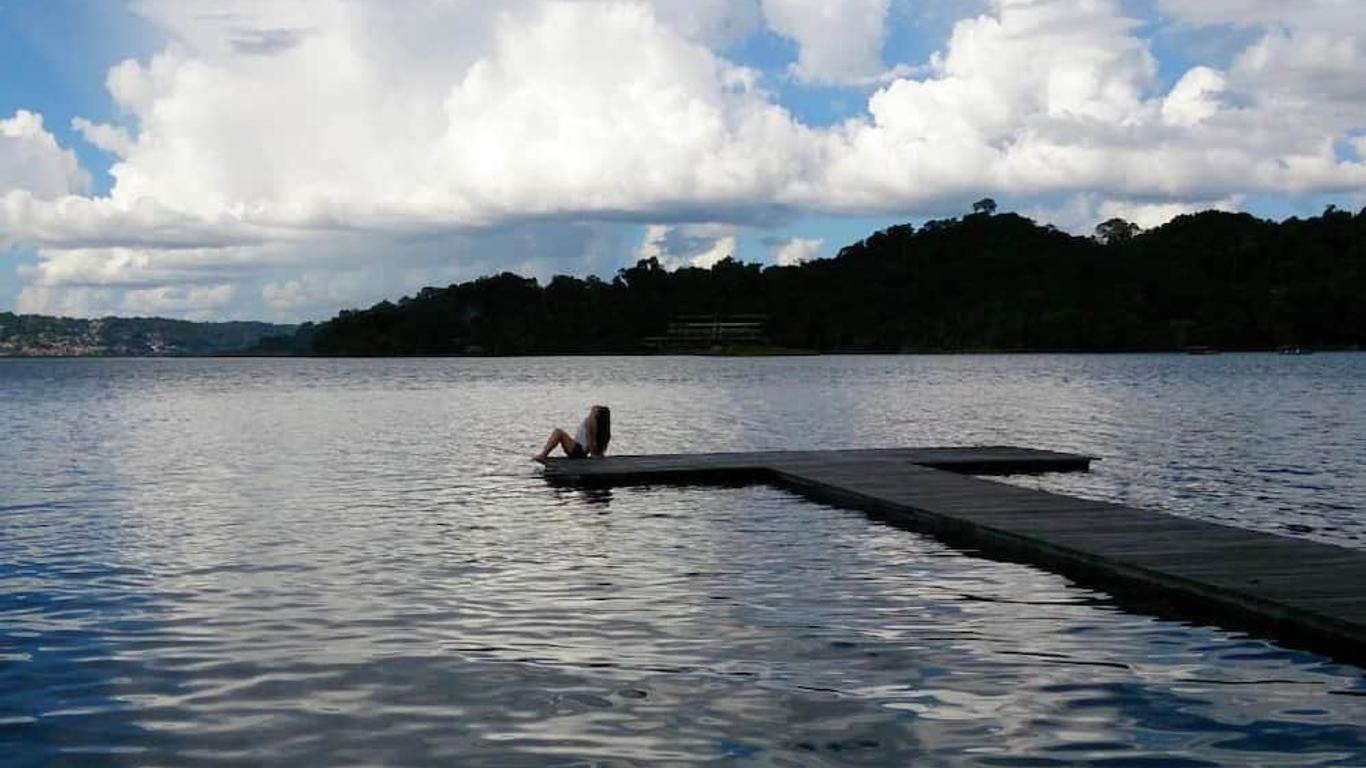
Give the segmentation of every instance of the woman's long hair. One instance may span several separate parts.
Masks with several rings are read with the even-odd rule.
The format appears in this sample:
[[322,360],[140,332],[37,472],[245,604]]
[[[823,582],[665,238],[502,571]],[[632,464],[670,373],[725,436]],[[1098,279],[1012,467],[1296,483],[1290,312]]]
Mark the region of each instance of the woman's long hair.
[[598,455],[605,455],[611,436],[611,420],[610,409],[606,406],[597,406],[595,410],[596,418],[594,430]]

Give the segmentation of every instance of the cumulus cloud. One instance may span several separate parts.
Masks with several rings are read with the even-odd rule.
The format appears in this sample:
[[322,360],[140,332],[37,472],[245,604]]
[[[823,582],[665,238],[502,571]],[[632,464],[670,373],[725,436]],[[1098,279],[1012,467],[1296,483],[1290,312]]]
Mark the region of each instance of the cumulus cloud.
[[[1353,191],[1366,185],[1363,157],[1339,159],[1366,128],[1362,26],[1349,25],[1361,4],[1307,0],[1302,16],[1271,0],[1162,0],[1162,9],[1183,23],[1265,25],[1252,45],[1221,67],[1197,64],[1166,90],[1141,25],[1115,0],[992,0],[988,12],[958,21],[944,47],[923,66],[887,75],[880,53],[889,17],[887,0],[826,3],[807,0],[618,0],[384,3],[144,0],[138,7],[171,41],[154,56],[117,63],[104,78],[121,125],[74,119],[72,129],[114,158],[108,195],[86,197],[89,177],[32,112],[0,121],[0,238],[35,246],[39,263],[24,272],[26,306],[161,307],[186,314],[255,306],[273,313],[321,312],[411,290],[418,284],[510,267],[539,275],[607,264],[631,252],[670,264],[706,264],[736,252],[740,230],[803,213],[930,215],[983,195],[1080,200],[1071,210],[1092,217],[1119,211],[1150,222],[1187,207],[1257,193]],[[862,113],[829,128],[804,125],[764,85],[768,75],[727,58],[726,49],[765,25],[796,43],[795,78],[812,83],[865,83],[881,75]],[[787,239],[782,259],[800,259],[824,243]],[[639,242],[616,242],[610,234],[649,224]]]
[[1366,122],[1366,81],[1361,77],[1366,68],[1366,4],[1352,0],[1300,0],[1291,4],[1275,0],[1160,0],[1159,7],[1164,13],[1184,23],[1208,27],[1260,29],[1262,36],[1238,55],[1229,72],[1231,85],[1241,91],[1250,103],[1285,109],[1311,108],[1315,120],[1328,120],[1331,127],[1357,127]]
[[75,287],[114,286],[133,288],[151,288],[177,284],[202,282],[207,279],[231,279],[250,273],[260,260],[260,254],[254,249],[245,248],[160,250],[140,248],[111,247],[102,248],[41,249],[37,264],[21,266],[18,271],[30,284],[50,288],[69,286]]
[[1260,26],[1302,26],[1326,29],[1366,29],[1366,7],[1355,0],[1297,0],[1292,3],[1281,0],[1158,0],[1158,8],[1163,14],[1189,23],[1205,25]]
[[1293,99],[1314,103],[1335,102],[1353,107],[1353,119],[1360,119],[1364,113],[1362,101],[1366,96],[1366,78],[1361,77],[1366,70],[1366,32],[1360,30],[1292,31],[1278,29],[1267,34],[1239,55],[1232,68],[1232,73],[1251,94],[1278,100]]
[[91,181],[88,173],[81,168],[74,153],[59,146],[54,136],[45,129],[42,115],[21,109],[11,117],[0,121],[0,194],[22,189],[35,198],[47,199],[87,190]]
[[[937,199],[966,197],[981,189],[1023,195],[1099,189],[1128,198],[1208,199],[1239,191],[1347,190],[1366,181],[1366,165],[1339,162],[1333,149],[1334,121],[1315,122],[1304,109],[1288,112],[1244,90],[1228,88],[1229,106],[1219,99],[1221,75],[1216,70],[1194,69],[1170,95],[1156,91],[1156,63],[1146,42],[1134,34],[1137,22],[1124,16],[1118,3],[1105,0],[997,0],[995,13],[957,23],[945,54],[935,57],[930,77],[899,80],[874,93],[869,102],[870,120],[850,121],[831,142],[825,187],[847,191],[840,204],[872,208],[882,201],[928,205]],[[1307,112],[1332,112],[1336,105],[1319,103]]]
[[50,288],[38,286],[25,286],[18,293],[15,303],[15,312],[52,315],[62,317],[88,317],[108,315],[116,312],[120,296],[112,289],[78,288]]
[[1172,89],[1163,101],[1161,111],[1163,121],[1171,125],[1188,126],[1197,124],[1215,115],[1220,110],[1219,95],[1225,88],[1227,82],[1221,73],[1208,67],[1198,66],[1188,70]]
[[[156,287],[231,284],[236,288],[230,305],[215,304],[197,308],[166,304],[169,315],[202,317],[231,310],[232,316],[280,320],[319,319],[334,314],[339,309],[408,294],[425,285],[443,285],[505,270],[546,279],[555,273],[614,270],[622,253],[630,249],[625,238],[616,236],[619,227],[590,223],[546,220],[500,227],[438,233],[421,233],[361,230],[289,240],[210,248],[123,246],[39,248],[35,264],[19,266],[19,276],[33,289],[22,296],[25,311],[74,313],[76,307],[85,307],[83,314],[125,314],[129,311],[121,299],[125,292]],[[185,298],[209,300],[216,296],[200,291]]]
[[133,143],[126,130],[121,127],[94,123],[80,116],[72,119],[72,128],[80,133],[87,142],[106,152],[125,158],[131,151]]
[[1125,219],[1145,229],[1155,228],[1170,221],[1178,216],[1208,210],[1235,211],[1242,200],[1236,197],[1220,200],[1163,202],[1159,203],[1116,200],[1106,200],[1101,203],[1094,218],[1100,222],[1115,218]]
[[[420,28],[382,5],[327,2],[304,4],[238,3],[230,13],[204,13],[208,6],[192,3],[149,3],[145,10],[176,35],[171,45],[145,63],[128,60],[112,68],[107,83],[117,103],[137,120],[138,135],[125,141],[110,127],[79,122],[89,140],[125,154],[110,170],[116,182],[101,213],[110,217],[151,200],[170,221],[181,215],[205,222],[228,219],[256,228],[332,229],[359,226],[483,226],[519,216],[591,212],[616,213],[696,207],[767,205],[802,167],[801,145],[808,132],[756,87],[756,72],[730,64],[662,22],[646,4],[592,1],[576,3],[431,4],[426,22],[460,33],[454,41]],[[286,28],[308,22],[291,45],[264,56],[232,44],[248,30]],[[8,225],[21,232],[45,211],[35,210]]]
[[224,247],[238,244],[287,239],[297,234],[284,227],[271,225],[274,219],[260,210],[251,211],[228,208],[209,215],[199,216],[177,209],[172,202],[145,196],[132,199],[97,198],[69,195],[53,199],[43,199],[27,189],[0,192],[0,230],[32,244],[59,248],[105,246],[140,246],[156,248]]
[[762,17],[758,0],[651,0],[651,4],[661,21],[689,39],[697,40],[714,49],[728,46],[754,33],[762,26]]
[[731,65],[666,29],[643,5],[553,4],[498,29],[494,52],[474,64],[444,100],[447,122],[436,163],[443,171],[437,194],[451,191],[450,175],[469,181],[458,201],[481,211],[562,212],[566,209],[606,212],[732,205],[743,207],[774,198],[801,168],[805,131],[755,88],[753,72]]
[[175,316],[193,319],[210,319],[232,302],[237,288],[231,283],[204,285],[164,286],[119,291],[108,288],[83,287],[58,289],[40,286],[26,286],[19,293],[16,304],[18,312],[70,316],[134,315],[139,316]]
[[[80,118],[72,124],[87,140],[121,158],[110,169],[115,182],[108,197],[51,199],[48,188],[32,182],[0,198],[0,229],[42,249],[38,271],[50,291],[155,271],[116,249],[185,250],[208,273],[240,261],[245,246],[292,244],[296,253],[321,254],[358,231],[386,235],[375,245],[385,253],[422,251],[405,241],[585,214],[628,218],[650,213],[687,220],[715,207],[767,209],[798,158],[790,147],[805,130],[756,88],[756,73],[722,60],[700,42],[730,24],[748,23],[721,4],[685,15],[694,27],[677,30],[646,5],[617,2],[445,4],[393,10],[380,4],[145,3],[142,11],[168,31],[173,42],[147,61],[121,61],[107,75],[109,93],[138,127],[133,135]],[[533,254],[503,265],[541,270],[555,260]],[[286,294],[274,291],[271,306],[284,307]]]
[[267,283],[262,288],[263,299],[272,307],[278,311],[285,312],[297,309],[309,303],[313,293],[303,280],[294,279],[278,283]]
[[1234,211],[1242,204],[1242,197],[1236,196],[1220,199],[1151,201],[1116,199],[1107,199],[1095,194],[1086,193],[1075,195],[1054,206],[1032,206],[1023,213],[1037,221],[1050,223],[1065,231],[1084,236],[1092,235],[1097,224],[1113,218],[1125,219],[1145,229],[1156,228],[1181,215],[1208,210]]
[[236,290],[232,284],[222,283],[213,285],[167,286],[132,290],[124,293],[121,303],[121,310],[135,314],[163,315],[170,314],[195,315],[206,316],[213,310],[227,305],[231,302]]
[[672,269],[686,266],[709,268],[723,259],[736,254],[737,239],[734,226],[711,224],[687,225],[677,226],[654,224],[646,227],[641,241],[634,252],[637,259],[657,259],[665,268]]
[[1081,0],[1000,0],[996,13],[958,22],[945,52],[933,58],[931,75],[922,79],[902,78],[875,92],[869,100],[870,121],[852,121],[835,141],[829,168],[831,186],[862,192],[849,202],[872,207],[879,200],[922,200],[971,194],[975,190],[1026,191],[1110,183],[1125,173],[1111,162],[1117,148],[1122,150],[1151,110],[1143,95],[1152,86],[1156,65],[1145,44],[1131,34],[1136,23],[1120,14],[1116,3]]
[[785,240],[780,239],[769,242],[772,259],[779,266],[795,266],[815,258],[824,244],[824,239],[818,238],[805,238],[795,237]]
[[820,83],[840,83],[868,81],[882,72],[881,48],[885,34],[884,26],[890,0],[846,0],[839,2],[824,0],[762,0],[763,11],[768,24],[777,32],[794,40],[798,47],[798,57],[791,70],[801,80]]

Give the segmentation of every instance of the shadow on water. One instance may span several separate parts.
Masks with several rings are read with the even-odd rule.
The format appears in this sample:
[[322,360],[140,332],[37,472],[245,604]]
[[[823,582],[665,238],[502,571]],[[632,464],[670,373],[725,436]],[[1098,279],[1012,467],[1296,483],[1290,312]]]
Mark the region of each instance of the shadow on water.
[[577,486],[552,486],[552,491],[559,502],[578,502],[590,508],[601,508],[597,511],[605,512],[611,504],[613,497],[613,492],[611,486],[601,485]]

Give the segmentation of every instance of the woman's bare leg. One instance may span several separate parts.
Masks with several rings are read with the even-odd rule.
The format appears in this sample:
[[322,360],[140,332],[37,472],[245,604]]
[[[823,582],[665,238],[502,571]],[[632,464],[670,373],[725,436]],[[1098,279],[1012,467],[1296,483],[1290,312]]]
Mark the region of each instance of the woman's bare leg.
[[561,429],[557,428],[551,432],[543,449],[540,453],[533,457],[537,460],[545,460],[556,447],[562,448],[567,455],[570,452],[574,443],[567,433]]

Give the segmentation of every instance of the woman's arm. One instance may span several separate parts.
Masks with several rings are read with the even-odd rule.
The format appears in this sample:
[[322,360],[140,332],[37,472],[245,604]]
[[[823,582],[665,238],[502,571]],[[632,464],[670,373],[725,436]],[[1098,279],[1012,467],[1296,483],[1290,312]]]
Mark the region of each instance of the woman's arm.
[[585,427],[585,435],[587,439],[587,444],[583,447],[589,456],[598,456],[600,453],[597,442],[596,427],[596,420],[590,417],[586,420]]

